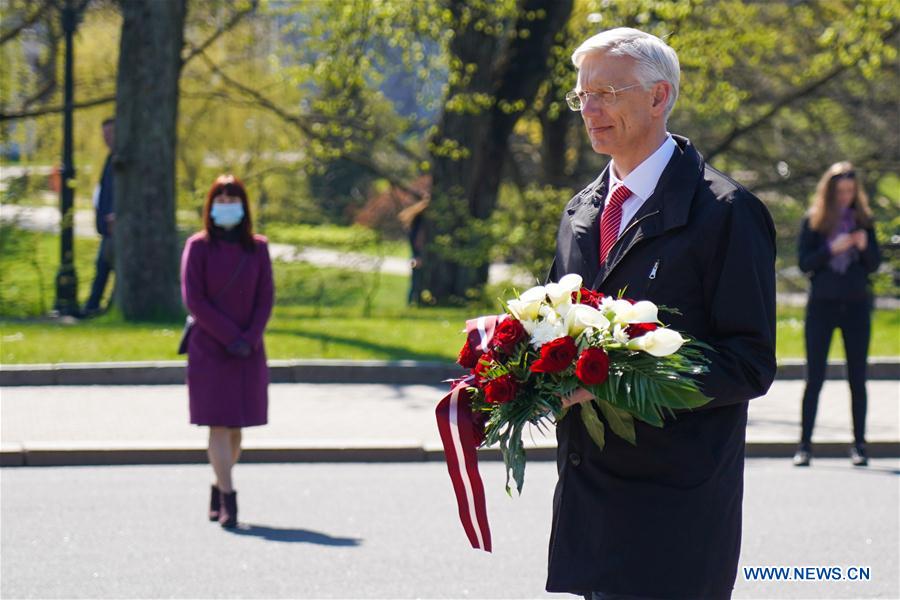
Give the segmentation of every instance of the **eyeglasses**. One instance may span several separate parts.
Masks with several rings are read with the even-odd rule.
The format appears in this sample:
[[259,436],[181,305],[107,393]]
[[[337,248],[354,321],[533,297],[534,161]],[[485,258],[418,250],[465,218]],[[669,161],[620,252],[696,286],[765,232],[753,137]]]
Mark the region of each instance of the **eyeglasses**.
[[597,91],[579,91],[573,90],[567,93],[565,97],[567,103],[570,109],[574,111],[582,111],[589,98],[593,96],[598,99],[603,106],[611,106],[616,104],[618,98],[617,94],[624,91],[641,86],[641,84],[634,84],[632,85],[617,89],[610,85],[604,87]]
[[836,174],[831,177],[832,180],[847,179],[855,179],[855,171],[851,170],[845,172]]

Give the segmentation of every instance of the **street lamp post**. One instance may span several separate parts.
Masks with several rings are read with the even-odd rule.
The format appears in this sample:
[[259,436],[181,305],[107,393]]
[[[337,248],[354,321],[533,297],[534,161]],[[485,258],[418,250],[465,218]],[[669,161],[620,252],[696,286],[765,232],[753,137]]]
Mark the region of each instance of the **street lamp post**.
[[60,213],[61,217],[60,232],[61,243],[60,252],[60,265],[56,278],[56,297],[54,308],[59,315],[76,315],[79,311],[77,296],[77,276],[74,264],[74,241],[73,237],[74,217],[74,185],[75,171],[73,155],[73,114],[74,94],[73,71],[73,39],[80,13],[85,7],[88,0],[83,0],[77,8],[74,4],[74,0],[66,0],[61,8],[62,25],[65,35],[64,111],[62,173],[62,182],[60,194]]

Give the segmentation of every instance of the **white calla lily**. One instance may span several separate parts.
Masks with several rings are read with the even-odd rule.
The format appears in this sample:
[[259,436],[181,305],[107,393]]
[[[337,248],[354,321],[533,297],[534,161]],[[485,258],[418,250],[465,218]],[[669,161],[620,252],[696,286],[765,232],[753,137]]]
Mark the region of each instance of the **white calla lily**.
[[576,337],[590,327],[600,331],[608,329],[610,325],[609,320],[598,310],[590,306],[581,304],[577,304],[572,306],[565,317],[566,328],[572,337]]
[[670,355],[678,351],[686,341],[677,331],[665,328],[661,328],[656,330],[648,332],[641,336],[632,340],[628,344],[628,349],[640,350],[657,357],[662,357]]
[[558,281],[559,285],[571,292],[579,291],[583,284],[583,278],[577,274],[567,274]]
[[533,320],[538,317],[538,312],[546,296],[546,291],[544,286],[537,286],[527,290],[520,295],[518,299],[508,300],[507,305],[511,313],[520,321]]
[[545,287],[547,296],[553,306],[558,306],[566,304],[571,304],[571,291],[557,283],[550,283]]
[[583,283],[583,278],[577,274],[567,274],[555,283],[551,283],[546,286],[546,294],[553,306],[560,306],[572,303],[572,293],[580,290]]
[[658,319],[658,309],[656,305],[649,301],[642,301],[632,304],[626,300],[613,300],[608,306],[608,310],[611,310],[614,314],[612,321],[619,323],[655,323]]

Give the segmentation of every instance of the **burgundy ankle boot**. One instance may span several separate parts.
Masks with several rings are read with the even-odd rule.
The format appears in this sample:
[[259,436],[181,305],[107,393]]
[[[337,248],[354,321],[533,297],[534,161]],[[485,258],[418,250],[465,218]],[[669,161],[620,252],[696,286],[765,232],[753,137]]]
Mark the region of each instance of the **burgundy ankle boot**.
[[221,493],[219,489],[216,485],[211,485],[211,493],[209,507],[208,517],[211,522],[218,521],[220,516],[221,497]]
[[232,528],[236,527],[238,523],[237,519],[238,511],[236,499],[236,490],[229,493],[221,493],[222,504],[220,508],[219,523],[223,528]]

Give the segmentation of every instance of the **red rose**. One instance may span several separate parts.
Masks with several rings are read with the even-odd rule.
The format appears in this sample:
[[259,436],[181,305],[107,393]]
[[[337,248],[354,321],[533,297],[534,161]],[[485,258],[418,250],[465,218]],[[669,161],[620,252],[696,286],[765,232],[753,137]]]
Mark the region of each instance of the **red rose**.
[[486,383],[484,389],[485,399],[488,403],[495,404],[504,404],[514,399],[518,387],[512,375],[508,374],[499,377]]
[[473,349],[472,345],[467,341],[460,351],[457,361],[459,365],[467,369],[471,369],[475,367],[481,354],[480,350]]
[[649,332],[658,329],[658,324],[649,322],[647,323],[637,323],[629,325],[625,330],[625,333],[631,338],[639,337]]
[[588,385],[598,385],[603,383],[607,380],[609,372],[609,359],[607,354],[602,348],[587,348],[581,355],[576,365],[575,373],[579,380]]
[[506,318],[497,325],[492,340],[492,344],[500,349],[505,354],[511,354],[517,344],[523,341],[527,338],[527,333],[519,320],[511,318]]
[[[588,305],[594,308],[599,308],[600,303],[604,297],[604,294],[587,288],[581,288],[580,292],[581,296],[580,303],[583,304]],[[572,297],[573,302],[578,301],[578,292],[573,292]]]
[[563,371],[569,366],[577,354],[577,347],[574,340],[571,336],[566,336],[544,344],[541,348],[541,357],[532,364],[530,369],[534,372],[555,373]]

